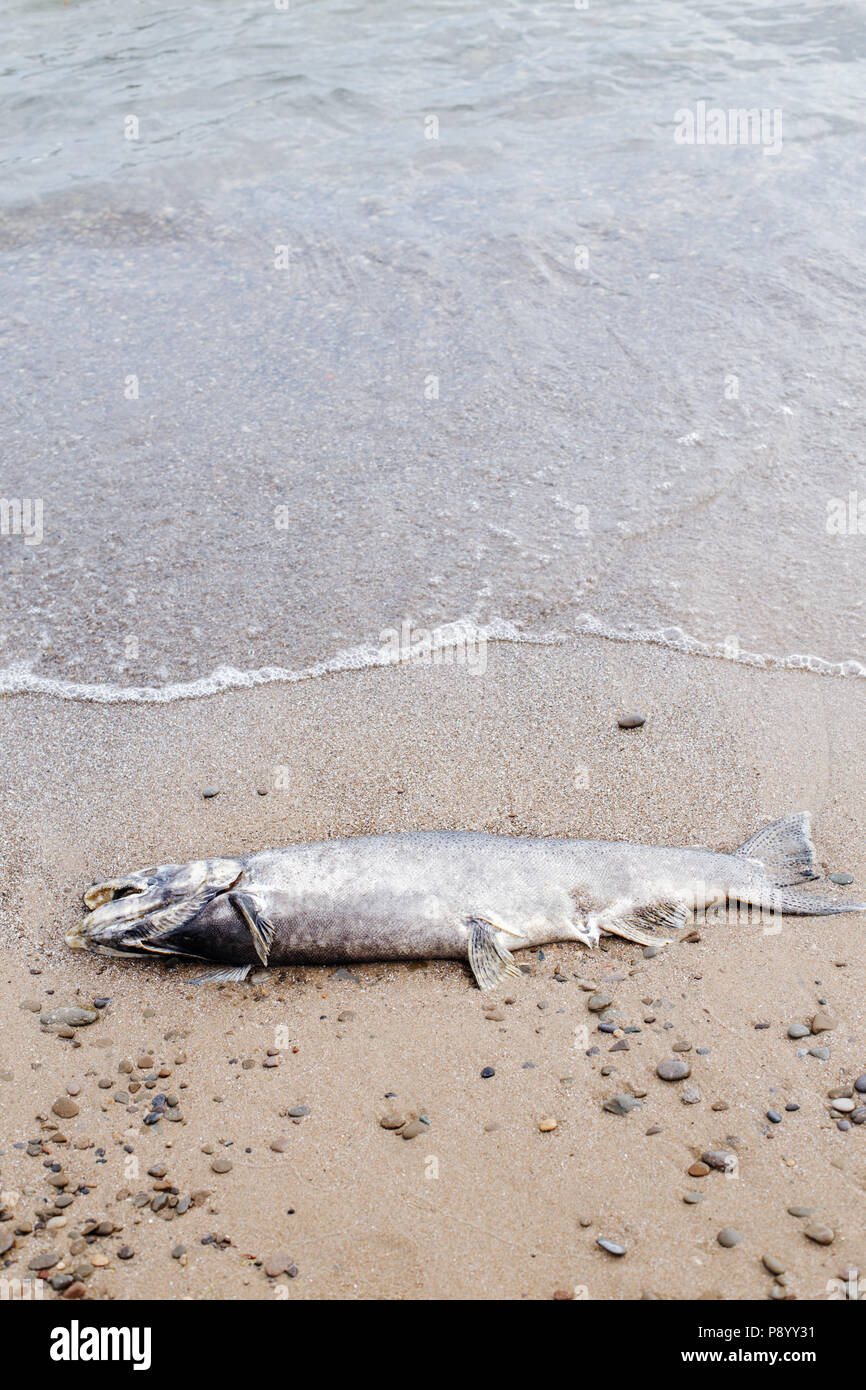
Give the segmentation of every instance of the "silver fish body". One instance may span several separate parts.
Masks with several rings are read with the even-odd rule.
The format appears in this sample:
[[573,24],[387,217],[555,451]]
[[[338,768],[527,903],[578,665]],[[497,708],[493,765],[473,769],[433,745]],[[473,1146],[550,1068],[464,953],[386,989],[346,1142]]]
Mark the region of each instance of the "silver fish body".
[[721,911],[732,900],[757,906],[764,914],[863,911],[863,904],[837,903],[791,887],[816,876],[806,814],[772,823],[730,855],[704,849],[655,847],[618,842],[532,837],[514,838],[475,832],[410,832],[337,839],[265,851],[241,858],[204,861],[143,871],[92,889],[84,899],[95,910],[67,939],[70,945],[117,954],[174,954],[221,963],[224,978],[242,978],[254,964],[334,963],[431,958],[468,959],[483,989],[516,970],[510,950],[570,939],[593,947],[604,931],[641,942],[661,940],[696,916]]

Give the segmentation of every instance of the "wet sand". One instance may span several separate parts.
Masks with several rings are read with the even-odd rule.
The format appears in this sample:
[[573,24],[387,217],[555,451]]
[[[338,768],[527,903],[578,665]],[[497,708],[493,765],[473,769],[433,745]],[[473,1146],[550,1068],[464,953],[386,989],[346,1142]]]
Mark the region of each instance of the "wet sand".
[[[7,1196],[0,1246],[46,1205],[48,1160],[61,1164],[72,1197],[63,1227],[20,1235],[0,1259],[2,1277],[23,1278],[39,1252],[59,1253],[48,1277],[72,1273],[97,1253],[108,1258],[83,1281],[87,1298],[548,1298],[565,1289],[596,1299],[768,1297],[774,1282],[761,1256],[783,1262],[790,1296],[817,1300],[849,1265],[865,1268],[866,1127],[838,1130],[826,1093],[866,1071],[862,918],[786,919],[779,935],[722,923],[647,960],[639,947],[611,938],[594,954],[572,944],[519,954],[530,973],[485,996],[458,962],[282,970],[256,986],[192,987],[200,967],[106,961],[71,953],[62,942],[87,884],[126,868],[348,833],[432,826],[734,847],[767,819],[808,807],[822,868],[855,874],[854,886],[831,891],[863,897],[866,752],[859,734],[860,683],[768,670],[590,639],[549,649],[491,645],[484,677],[456,667],[372,670],[157,707],[102,707],[23,696],[0,701],[4,775],[0,1093],[0,1187]],[[97,1022],[64,1040],[21,1004],[87,1004],[107,997]],[[628,1051],[611,1052],[580,982],[608,993],[628,1026]],[[695,1105],[654,1073],[677,1041],[688,1042]],[[200,1194],[187,1212],[135,1206],[136,1194],[157,1195],[148,1168],[166,1166],[169,1200]],[[686,1170],[709,1147],[736,1153],[736,1176],[689,1177]],[[838,1027],[797,1044],[786,1036],[788,1025],[815,1015],[823,999]],[[426,1115],[430,1126],[408,1142],[378,1124],[392,1110]],[[148,1095],[176,1095],[183,1122],[144,1125]],[[623,1118],[602,1110],[605,1098],[644,1089],[643,1106]],[[298,1271],[272,1280],[255,1261],[286,1252]],[[110,1221],[119,1229],[69,1253],[88,1221]],[[61,1120],[50,1107],[76,1085],[77,1116]],[[145,1084],[131,1096],[120,1061],[154,1058],[131,1075]],[[807,1239],[804,1228],[820,1220],[836,1233],[828,1247]],[[616,715],[637,710],[648,718],[639,731],[620,731]],[[715,1237],[728,1225],[743,1232],[741,1245],[724,1250]],[[618,1259],[595,1246],[597,1236],[621,1241],[628,1253]],[[829,1061],[796,1053],[817,1044],[830,1047]],[[814,1208],[811,1219],[787,1214],[794,1204]],[[485,1017],[490,1002],[502,1004],[503,1021]],[[20,1146],[41,1138],[41,1158]],[[171,1075],[145,1083],[163,1062]]]

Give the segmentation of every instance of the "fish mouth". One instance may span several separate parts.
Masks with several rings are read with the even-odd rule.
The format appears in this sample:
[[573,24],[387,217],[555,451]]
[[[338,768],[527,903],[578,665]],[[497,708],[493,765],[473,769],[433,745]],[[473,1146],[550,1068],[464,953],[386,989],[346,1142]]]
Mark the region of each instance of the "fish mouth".
[[237,881],[243,871],[243,861],[231,859],[216,859],[161,866],[127,874],[93,885],[82,895],[88,914],[66,934],[66,943],[70,948],[110,955],[176,954],[171,945],[172,935],[213,896]]
[[84,905],[91,910],[81,922],[72,927],[66,936],[66,944],[73,949],[126,954],[136,954],[134,949],[120,950],[120,938],[138,923],[165,904],[167,896],[160,883],[158,873],[144,871],[93,885],[83,896]]

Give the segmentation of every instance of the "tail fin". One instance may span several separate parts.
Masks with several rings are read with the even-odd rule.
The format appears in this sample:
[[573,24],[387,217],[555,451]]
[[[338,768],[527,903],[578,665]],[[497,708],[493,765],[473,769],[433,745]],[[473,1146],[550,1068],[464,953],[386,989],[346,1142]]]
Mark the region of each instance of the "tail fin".
[[780,913],[796,915],[833,915],[843,913],[866,911],[866,903],[836,901],[816,894],[779,891],[820,877],[815,867],[815,853],[810,834],[809,812],[802,812],[775,820],[755,833],[734,851],[736,855],[760,864],[773,885],[771,904]]
[[816,879],[819,875],[815,868],[815,853],[810,836],[810,817],[807,811],[778,819],[756,832],[734,851],[736,855],[760,863],[769,878],[780,888]]

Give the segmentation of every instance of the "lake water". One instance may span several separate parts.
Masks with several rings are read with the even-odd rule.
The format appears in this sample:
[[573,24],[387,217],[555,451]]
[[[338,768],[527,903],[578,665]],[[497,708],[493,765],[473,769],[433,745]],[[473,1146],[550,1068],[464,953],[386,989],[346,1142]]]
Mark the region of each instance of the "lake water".
[[382,632],[406,622],[426,631],[460,619],[502,636],[573,636],[585,630],[784,658],[798,654],[861,675],[866,669],[866,478],[863,471],[866,13],[860,4],[663,3],[453,3],[217,0],[195,4],[14,1],[5,5],[0,97],[0,320],[2,412],[0,685],[7,689],[101,686],[104,694],[197,681],[220,667],[282,673],[375,660]]

